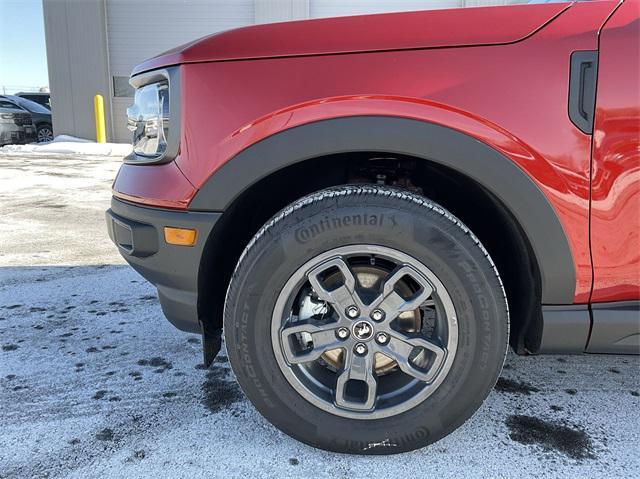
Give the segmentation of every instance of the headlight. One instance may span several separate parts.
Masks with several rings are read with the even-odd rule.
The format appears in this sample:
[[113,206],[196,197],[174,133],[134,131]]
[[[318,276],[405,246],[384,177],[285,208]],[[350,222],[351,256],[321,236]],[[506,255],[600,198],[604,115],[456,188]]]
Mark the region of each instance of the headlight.
[[135,164],[153,164],[170,162],[176,158],[180,149],[181,112],[180,97],[180,66],[150,71],[133,76],[130,80],[130,84],[135,88],[134,103],[127,110],[127,127],[133,134],[133,152],[124,159],[125,163]]
[[169,133],[170,106],[169,97],[169,88],[167,80],[146,85],[136,90],[133,105],[127,109],[127,128],[133,132],[133,150],[136,155],[152,159],[162,157],[167,149],[167,140]]
[[0,123],[14,123],[14,115],[12,114],[0,114]]

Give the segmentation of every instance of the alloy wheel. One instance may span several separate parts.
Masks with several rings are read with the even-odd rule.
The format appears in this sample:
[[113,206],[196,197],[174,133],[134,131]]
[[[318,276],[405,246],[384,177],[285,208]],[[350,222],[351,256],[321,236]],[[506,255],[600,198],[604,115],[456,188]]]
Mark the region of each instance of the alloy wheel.
[[272,318],[271,333],[273,350],[280,369],[287,380],[305,399],[320,408],[338,416],[362,419],[375,419],[397,415],[421,403],[434,392],[450,370],[457,349],[458,329],[454,305],[442,282],[421,261],[394,249],[373,245],[349,245],[320,254],[296,270],[278,296]]
[[49,127],[43,127],[37,130],[37,140],[39,143],[50,142],[54,139],[53,132]]

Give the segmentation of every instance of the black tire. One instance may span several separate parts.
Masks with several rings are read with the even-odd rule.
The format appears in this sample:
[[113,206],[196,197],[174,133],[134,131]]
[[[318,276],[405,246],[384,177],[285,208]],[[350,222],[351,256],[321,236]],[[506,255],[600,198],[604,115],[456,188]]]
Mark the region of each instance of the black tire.
[[[505,359],[509,330],[508,307],[500,278],[491,258],[475,236],[456,218],[440,206],[424,198],[402,190],[372,185],[346,185],[317,192],[294,203],[273,217],[253,238],[240,258],[227,293],[224,315],[224,329],[229,360],[244,392],[265,418],[287,434],[314,447],[336,452],[360,454],[389,454],[409,451],[431,444],[455,430],[477,410],[495,385]],[[271,339],[271,319],[276,301],[283,287],[295,271],[316,255],[334,248],[363,243],[393,248],[418,259],[429,268],[449,291],[456,310],[458,334],[457,350],[447,374],[431,395],[407,411],[389,417],[365,420],[338,416],[317,407],[300,395],[283,374],[276,359]],[[338,227],[317,228],[322,219],[353,217],[365,214],[386,219],[374,225],[366,221],[340,222]]]

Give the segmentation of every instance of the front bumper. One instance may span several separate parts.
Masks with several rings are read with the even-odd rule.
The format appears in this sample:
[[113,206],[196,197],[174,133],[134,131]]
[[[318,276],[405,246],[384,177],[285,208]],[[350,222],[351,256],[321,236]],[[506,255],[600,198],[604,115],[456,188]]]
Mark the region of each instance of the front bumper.
[[[127,262],[146,279],[156,286],[163,312],[169,321],[181,330],[199,333],[201,329],[198,312],[198,275],[201,259],[206,241],[221,213],[185,212],[139,206],[112,198],[111,207],[106,213],[106,219],[109,235]],[[169,245],[164,240],[163,231],[165,226],[196,229],[198,231],[196,244],[192,247]]]
[[23,144],[35,141],[36,137],[35,127],[29,125],[23,126],[12,124],[2,124],[0,127],[0,147],[9,144]]

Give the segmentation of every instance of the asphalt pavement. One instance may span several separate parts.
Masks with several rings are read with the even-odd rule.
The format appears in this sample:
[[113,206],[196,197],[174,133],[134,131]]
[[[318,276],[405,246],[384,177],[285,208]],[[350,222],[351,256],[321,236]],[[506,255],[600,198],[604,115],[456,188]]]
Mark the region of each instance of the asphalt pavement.
[[0,151],[0,478],[65,477],[89,478],[180,477],[312,477],[316,478],[401,477],[581,477],[640,477],[640,358],[631,356],[555,356],[521,357],[509,354],[500,382],[477,414],[453,434],[431,446],[411,453],[384,457],[358,457],[329,453],[303,445],[276,430],[253,409],[235,382],[224,351],[208,371],[202,365],[200,337],[179,332],[163,318],[153,287],[125,265],[108,239],[104,224],[104,210],[108,207],[111,183],[121,159],[107,156],[8,153]]

